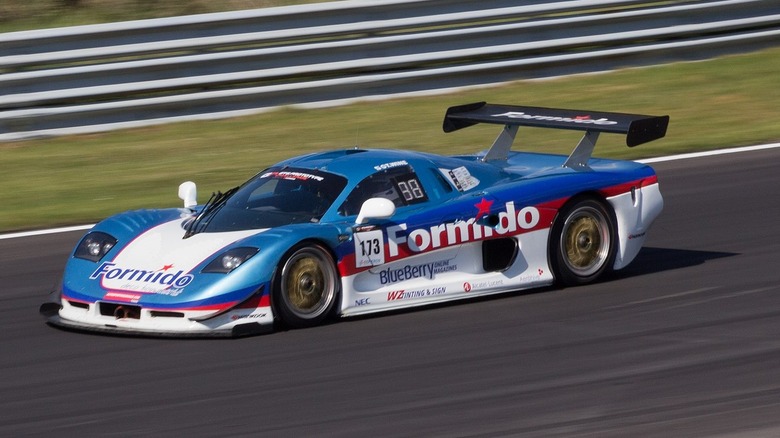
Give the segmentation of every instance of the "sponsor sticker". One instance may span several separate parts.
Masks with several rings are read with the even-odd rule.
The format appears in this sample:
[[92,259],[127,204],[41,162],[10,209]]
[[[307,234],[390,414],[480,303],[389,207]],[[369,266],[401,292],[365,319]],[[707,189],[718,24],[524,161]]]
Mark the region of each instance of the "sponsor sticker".
[[417,265],[408,265],[398,268],[389,268],[381,270],[377,272],[371,272],[379,276],[380,284],[390,284],[418,278],[426,278],[431,280],[435,278],[436,274],[453,271],[457,271],[457,264],[450,264],[450,260],[441,260]]
[[409,290],[396,290],[388,292],[387,297],[387,301],[394,301],[430,297],[445,294],[446,292],[446,287],[434,287],[432,288]]
[[233,321],[245,319],[261,319],[266,317],[268,313],[250,313],[248,314],[232,315],[231,318]]
[[464,192],[476,187],[480,182],[477,178],[473,177],[465,166],[463,166],[450,170],[446,169],[439,169],[453,184],[459,191]]
[[175,296],[184,288],[192,282],[195,277],[191,274],[187,274],[180,270],[172,271],[173,265],[166,265],[156,270],[141,269],[118,265],[112,262],[104,262],[89,276],[90,280],[100,280],[103,286],[108,288],[146,293],[154,293]]
[[[546,221],[542,221],[542,213],[537,207],[529,206],[518,209],[513,201],[505,202],[503,210],[493,211],[493,201],[483,198],[473,206],[477,211],[476,216],[472,218],[417,228],[410,228],[407,223],[393,224],[384,229],[378,228],[364,228],[353,234],[356,268],[367,268],[379,266],[411,255],[476,241],[503,236],[512,236],[540,228]],[[410,265],[400,269],[392,269],[386,273],[382,284],[388,284],[405,279],[429,276],[438,271],[425,265]],[[484,216],[492,216],[495,224],[487,227],[480,219]],[[446,267],[447,270],[458,270],[456,265]]]
[[618,122],[610,120],[606,118],[592,119],[590,115],[584,115],[572,117],[567,117],[544,115],[540,115],[528,114],[524,112],[515,112],[512,111],[503,113],[491,115],[494,117],[501,117],[517,119],[562,122],[566,123],[579,124],[608,125],[616,125]]
[[476,221],[479,217],[488,213],[492,201],[483,200],[475,205],[479,211],[477,218],[436,225],[426,228],[419,228],[408,231],[406,223],[387,227],[389,257],[395,257],[399,255],[399,247],[406,244],[410,251],[417,253],[458,244],[485,239],[498,235],[513,235],[528,230],[534,229],[540,222],[540,212],[536,207],[530,206],[524,207],[518,211],[512,201],[505,203],[505,210],[497,214],[498,224],[494,227],[487,227]]
[[268,172],[262,175],[261,178],[269,178],[269,177],[282,179],[295,180],[309,180],[322,181],[325,179],[320,176],[309,174],[301,172],[285,171],[274,171],[272,172]]
[[390,162],[375,166],[374,167],[375,170],[378,171],[384,170],[396,167],[405,166],[409,163],[405,160],[400,160],[398,161]]
[[480,290],[498,287],[499,286],[503,286],[504,282],[501,278],[497,280],[485,280],[477,282],[465,282],[463,285],[463,289],[465,292],[469,292],[473,290]]
[[136,303],[141,299],[142,295],[138,294],[118,292],[114,291],[109,291],[104,296],[104,300],[121,301],[123,302]]

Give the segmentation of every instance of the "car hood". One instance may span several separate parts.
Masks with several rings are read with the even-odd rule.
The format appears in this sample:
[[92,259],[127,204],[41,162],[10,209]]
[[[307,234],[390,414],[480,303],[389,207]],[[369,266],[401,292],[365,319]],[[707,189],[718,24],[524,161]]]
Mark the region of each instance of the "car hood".
[[181,225],[181,219],[177,219],[153,227],[142,233],[122,247],[112,260],[102,262],[90,276],[90,280],[98,280],[103,288],[108,290],[160,294],[181,290],[190,284],[194,278],[193,273],[198,266],[206,262],[223,249],[241,239],[260,233],[266,230],[247,230],[218,233],[202,233],[183,239],[185,231]]
[[202,273],[203,268],[212,260],[233,245],[240,245],[240,241],[255,236],[262,237],[267,230],[259,229],[214,233],[200,233],[184,239],[185,230],[181,224],[192,216],[175,211],[159,210],[146,210],[120,214],[101,222],[93,230],[107,233],[117,238],[117,244],[101,261],[95,262],[75,257],[70,257],[63,276],[62,293],[69,299],[85,302],[104,301],[136,303],[157,308],[223,308],[244,300],[256,292],[263,284],[257,277],[240,272],[225,273]]

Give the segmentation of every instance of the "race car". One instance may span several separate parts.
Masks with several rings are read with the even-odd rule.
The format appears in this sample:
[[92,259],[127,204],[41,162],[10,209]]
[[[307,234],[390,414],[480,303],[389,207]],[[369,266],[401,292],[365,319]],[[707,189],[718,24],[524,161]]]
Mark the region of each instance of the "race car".
[[[132,335],[195,336],[240,336],[271,331],[275,327],[298,328],[315,326],[332,317],[347,317],[551,285],[570,286],[594,282],[610,271],[624,268],[635,258],[664,203],[654,169],[636,162],[591,158],[600,132],[624,134],[629,147],[664,137],[670,117],[477,103],[448,108],[443,122],[445,133],[482,123],[504,125],[496,139],[486,151],[464,156],[444,156],[406,150],[373,150],[358,148],[326,151],[288,159],[262,171],[237,188],[213,194],[205,204],[198,205],[196,184],[187,181],[178,188],[183,208],[130,211],[103,220],[86,233],[69,256],[62,281],[39,310],[51,324],[68,328]],[[581,130],[585,134],[569,156],[512,151],[519,126]]]

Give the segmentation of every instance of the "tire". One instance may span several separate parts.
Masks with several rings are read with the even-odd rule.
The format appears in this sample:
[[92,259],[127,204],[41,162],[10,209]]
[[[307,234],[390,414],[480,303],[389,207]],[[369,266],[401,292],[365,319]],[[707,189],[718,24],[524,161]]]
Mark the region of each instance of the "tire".
[[272,299],[274,310],[283,324],[291,328],[301,328],[315,326],[327,318],[331,313],[339,295],[339,276],[332,257],[328,251],[318,244],[302,244],[295,247],[288,252],[279,264],[274,284]]
[[580,198],[568,203],[559,213],[551,230],[550,245],[551,263],[556,279],[560,285],[571,286],[592,283],[611,270],[614,263],[616,251],[616,231],[614,213],[604,203],[592,198]]

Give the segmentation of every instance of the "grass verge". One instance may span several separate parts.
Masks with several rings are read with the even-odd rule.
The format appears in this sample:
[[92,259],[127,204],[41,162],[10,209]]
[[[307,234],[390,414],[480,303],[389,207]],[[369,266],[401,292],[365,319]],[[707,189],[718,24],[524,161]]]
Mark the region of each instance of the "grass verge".
[[[671,115],[667,138],[635,148],[627,148],[621,135],[602,135],[595,155],[630,159],[780,141],[780,89],[776,83],[780,73],[780,48],[765,51],[700,62],[693,62],[537,81],[525,81],[431,97],[407,98],[312,110],[288,108],[254,116],[216,121],[182,123],[94,135],[74,136],[13,143],[0,143],[0,185],[3,189],[3,207],[0,211],[0,232],[90,222],[127,209],[178,206],[177,185],[188,179],[199,183],[201,203],[209,192],[237,185],[265,167],[281,159],[306,152],[356,146],[421,150],[447,154],[470,153],[487,148],[499,130],[498,126],[478,126],[446,135],[440,128],[446,107],[481,100],[498,103]],[[515,148],[568,153],[581,135],[576,132],[524,128],[519,132]]]

